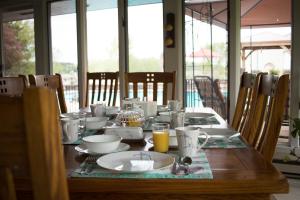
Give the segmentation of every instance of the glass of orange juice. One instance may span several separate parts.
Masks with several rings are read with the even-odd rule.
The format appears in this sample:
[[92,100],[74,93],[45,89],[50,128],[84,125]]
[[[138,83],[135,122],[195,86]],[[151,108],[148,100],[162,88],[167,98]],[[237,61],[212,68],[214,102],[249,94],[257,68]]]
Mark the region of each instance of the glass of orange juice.
[[160,152],[164,153],[168,151],[169,145],[169,124],[163,123],[156,123],[152,124],[153,141],[154,147],[154,151],[159,152]]

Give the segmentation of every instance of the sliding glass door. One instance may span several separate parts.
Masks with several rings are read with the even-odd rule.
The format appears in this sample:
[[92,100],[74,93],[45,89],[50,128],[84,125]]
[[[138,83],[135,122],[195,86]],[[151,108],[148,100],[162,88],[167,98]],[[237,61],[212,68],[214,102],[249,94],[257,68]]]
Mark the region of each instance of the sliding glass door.
[[201,3],[191,3],[186,0],[185,9],[185,80],[186,78],[185,87],[186,107],[211,107],[224,118],[227,118],[227,102],[228,86],[227,82],[228,72],[228,47],[227,40],[228,36],[227,27],[227,1],[209,1]]
[[78,73],[77,66],[78,68],[77,53],[77,38],[76,17],[76,13],[75,0],[71,0],[65,1],[54,2],[50,4],[51,8],[51,35],[52,57],[53,73],[58,73],[62,75],[66,102],[69,113],[70,112],[78,110],[79,106],[78,91]]

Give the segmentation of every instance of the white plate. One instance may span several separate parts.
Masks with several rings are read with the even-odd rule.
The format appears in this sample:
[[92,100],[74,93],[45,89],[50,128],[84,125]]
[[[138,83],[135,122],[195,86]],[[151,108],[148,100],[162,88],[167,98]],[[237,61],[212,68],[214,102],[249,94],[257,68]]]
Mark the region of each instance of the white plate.
[[[102,153],[97,153],[89,151],[85,145],[83,144],[79,144],[81,145],[75,146],[75,150],[81,153],[91,154],[96,155],[96,154],[100,154]],[[130,147],[130,145],[124,143],[120,143],[117,149],[110,153],[120,152],[123,151],[127,151]]]
[[167,168],[172,166],[175,160],[171,155],[156,152],[144,151],[126,151],[124,152],[112,153],[101,157],[96,161],[99,166],[103,168],[111,170],[120,172],[135,173],[139,173]]

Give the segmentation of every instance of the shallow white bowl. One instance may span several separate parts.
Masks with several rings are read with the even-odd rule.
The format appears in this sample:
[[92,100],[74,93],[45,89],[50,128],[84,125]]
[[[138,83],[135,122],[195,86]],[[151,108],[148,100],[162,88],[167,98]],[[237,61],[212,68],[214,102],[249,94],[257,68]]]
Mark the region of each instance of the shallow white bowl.
[[82,138],[83,142],[86,146],[87,148],[90,152],[99,153],[109,153],[117,149],[119,145],[122,138],[120,136],[114,135],[92,135],[94,136],[89,136]]
[[90,117],[86,118],[86,128],[89,129],[95,130],[96,129],[100,129],[106,125],[108,118],[104,117]]

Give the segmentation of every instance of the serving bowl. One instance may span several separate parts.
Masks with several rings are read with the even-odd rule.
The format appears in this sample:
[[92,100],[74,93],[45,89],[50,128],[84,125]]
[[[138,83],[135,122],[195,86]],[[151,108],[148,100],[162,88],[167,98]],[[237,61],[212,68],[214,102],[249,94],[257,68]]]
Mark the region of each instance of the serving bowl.
[[94,135],[92,136],[83,137],[82,139],[84,144],[90,152],[99,153],[103,154],[112,152],[117,149],[119,145],[122,138],[120,136],[114,135]]
[[95,130],[103,128],[106,124],[108,119],[107,117],[89,117],[87,118],[86,119],[86,128],[88,129]]

